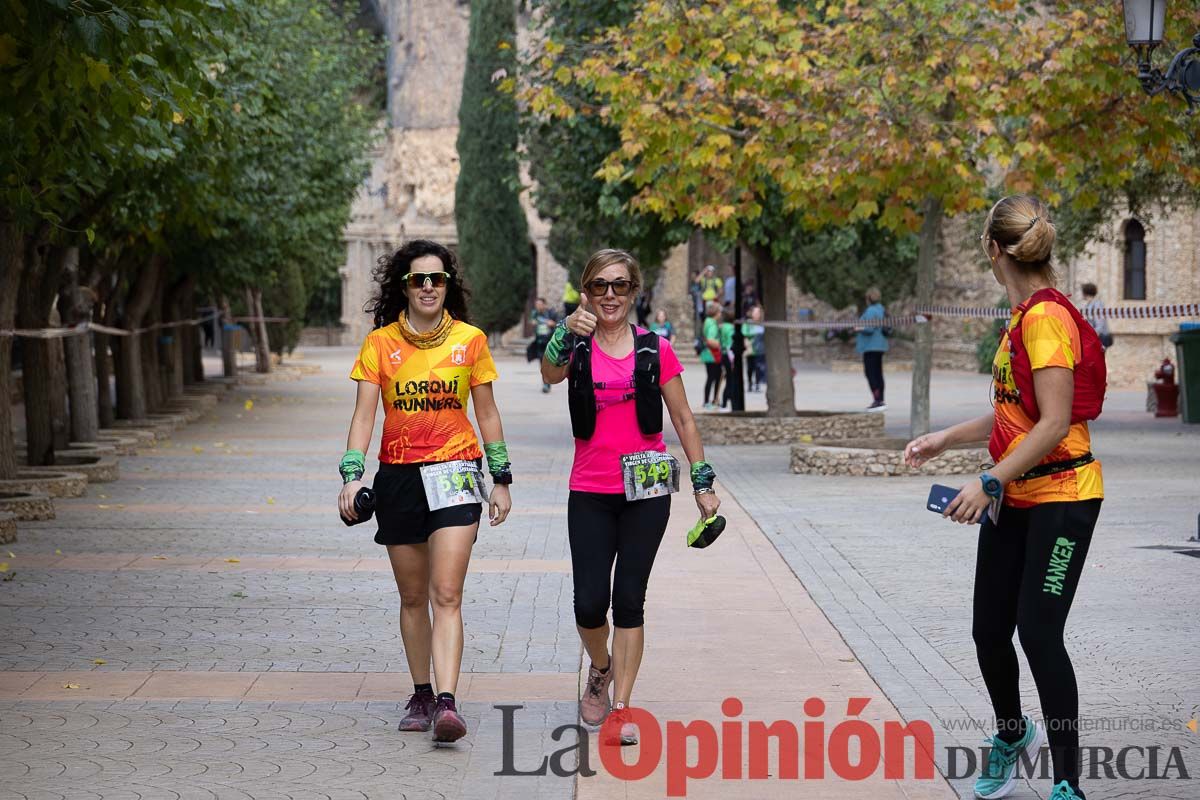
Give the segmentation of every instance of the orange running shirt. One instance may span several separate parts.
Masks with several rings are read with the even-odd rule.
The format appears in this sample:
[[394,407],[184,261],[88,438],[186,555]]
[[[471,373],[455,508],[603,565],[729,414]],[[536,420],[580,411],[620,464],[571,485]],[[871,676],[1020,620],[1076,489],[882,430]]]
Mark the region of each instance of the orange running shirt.
[[[1075,368],[1076,354],[1082,352],[1079,332],[1069,312],[1057,303],[1041,302],[1028,309],[1021,325],[1022,338],[1033,370],[1050,367]],[[1008,456],[1032,429],[1035,423],[1022,408],[1011,368],[1011,351],[1007,330],[1003,335],[993,362],[993,389],[994,425],[990,448],[992,459],[997,462]],[[1103,498],[1102,466],[1098,460],[1077,469],[1024,481],[1013,481],[1005,488],[1005,503],[1015,507],[1027,507],[1043,503]],[[1090,452],[1090,433],[1086,422],[1070,424],[1067,436],[1039,463],[1050,463],[1070,460]],[[1014,309],[1009,327],[1010,331],[1020,319],[1020,309]]]
[[498,375],[483,332],[474,326],[455,320],[445,343],[427,350],[419,349],[404,339],[396,322],[368,333],[350,376],[352,380],[373,382],[380,386],[385,415],[379,461],[386,463],[422,463],[481,458],[482,452],[467,413],[470,388],[495,381]]

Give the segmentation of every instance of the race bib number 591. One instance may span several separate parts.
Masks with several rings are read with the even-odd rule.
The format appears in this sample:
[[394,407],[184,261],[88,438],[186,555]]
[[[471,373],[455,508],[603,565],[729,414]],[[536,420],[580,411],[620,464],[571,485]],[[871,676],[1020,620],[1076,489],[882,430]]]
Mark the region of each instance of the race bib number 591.
[[679,462],[670,454],[652,451],[622,455],[621,459],[625,496],[630,501],[662,496],[677,492],[679,488]]
[[485,502],[486,498],[483,489],[482,471],[471,462],[461,460],[422,466],[420,470],[421,477],[430,511],[434,511],[460,505]]

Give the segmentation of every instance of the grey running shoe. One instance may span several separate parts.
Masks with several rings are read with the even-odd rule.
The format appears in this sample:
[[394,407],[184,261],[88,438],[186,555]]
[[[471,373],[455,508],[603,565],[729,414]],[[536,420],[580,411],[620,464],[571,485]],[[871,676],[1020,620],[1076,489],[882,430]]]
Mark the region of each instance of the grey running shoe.
[[432,725],[432,716],[435,705],[435,695],[431,692],[421,692],[412,694],[405,708],[409,713],[400,721],[398,729],[403,732],[426,732],[430,730]]
[[613,669],[610,661],[610,666],[606,672],[602,673],[593,665],[589,667],[587,682],[582,696],[579,702],[579,714],[584,723],[591,725],[600,725],[608,715],[611,708],[609,689],[613,680]]

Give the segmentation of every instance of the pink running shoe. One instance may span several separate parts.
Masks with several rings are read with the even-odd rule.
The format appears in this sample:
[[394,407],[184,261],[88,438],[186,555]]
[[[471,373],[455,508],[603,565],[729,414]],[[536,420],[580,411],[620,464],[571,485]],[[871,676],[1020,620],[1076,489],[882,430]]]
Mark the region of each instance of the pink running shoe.
[[579,702],[579,715],[584,723],[593,726],[602,724],[610,711],[609,688],[613,681],[613,669],[610,661],[609,669],[602,674],[594,665],[589,667],[588,678],[581,698]]
[[408,713],[399,723],[398,730],[404,732],[428,732],[432,725],[432,717],[435,705],[435,695],[431,692],[421,692],[412,694],[406,706]]
[[438,697],[436,702],[432,720],[433,734],[433,741],[441,743],[451,743],[463,737],[467,731],[467,725],[456,709],[454,698],[446,697]]

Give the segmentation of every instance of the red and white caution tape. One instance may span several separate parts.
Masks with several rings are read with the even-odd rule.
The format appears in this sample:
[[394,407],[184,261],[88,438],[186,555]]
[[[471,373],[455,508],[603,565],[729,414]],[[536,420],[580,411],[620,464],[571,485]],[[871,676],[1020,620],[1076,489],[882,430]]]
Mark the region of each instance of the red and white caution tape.
[[[880,319],[864,320],[856,318],[843,318],[823,320],[783,321],[764,321],[757,323],[765,327],[782,328],[792,330],[862,330],[886,327],[898,328],[927,323],[931,318],[939,318],[1008,320],[1012,314],[1010,309],[990,307],[946,306],[917,306],[914,314]],[[1200,303],[1178,303],[1142,306],[1122,306],[1088,309],[1083,315],[1088,318],[1127,319],[1147,319],[1200,318]]]

